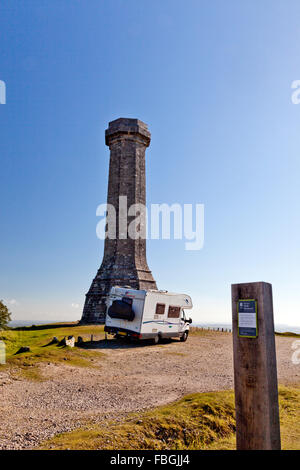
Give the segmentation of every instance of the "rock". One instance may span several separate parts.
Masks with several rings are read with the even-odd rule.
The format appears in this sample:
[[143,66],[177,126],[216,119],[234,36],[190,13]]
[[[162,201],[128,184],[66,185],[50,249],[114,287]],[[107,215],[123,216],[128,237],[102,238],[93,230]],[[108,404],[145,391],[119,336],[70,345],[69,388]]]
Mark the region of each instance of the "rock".
[[29,347],[27,346],[23,346],[19,348],[19,350],[14,354],[21,354],[19,353],[29,352],[31,351]]
[[68,338],[64,337],[59,343],[60,346],[65,346],[74,347],[75,345],[75,337],[73,336],[68,336]]
[[54,344],[58,344],[59,342],[58,338],[57,337],[53,337],[51,341],[47,344],[44,346],[49,346]]
[[65,337],[57,344],[60,346],[65,346],[66,344],[66,338]]
[[66,346],[72,347],[72,349],[75,345],[75,337],[73,336],[69,336],[67,337],[69,338],[65,339]]

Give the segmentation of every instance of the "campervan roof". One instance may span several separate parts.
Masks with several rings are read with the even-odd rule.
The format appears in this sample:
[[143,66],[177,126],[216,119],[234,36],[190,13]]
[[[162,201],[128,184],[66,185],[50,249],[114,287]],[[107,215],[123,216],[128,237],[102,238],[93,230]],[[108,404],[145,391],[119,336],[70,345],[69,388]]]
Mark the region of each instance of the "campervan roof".
[[190,309],[193,307],[191,298],[188,294],[178,293],[169,292],[165,290],[142,290],[135,289],[125,286],[113,286],[111,289],[111,295],[118,295],[133,296],[136,298],[140,298],[150,294],[154,296],[157,295],[158,297],[161,296],[174,297],[174,301],[173,299],[172,302],[176,302],[176,304],[180,305],[185,308]]

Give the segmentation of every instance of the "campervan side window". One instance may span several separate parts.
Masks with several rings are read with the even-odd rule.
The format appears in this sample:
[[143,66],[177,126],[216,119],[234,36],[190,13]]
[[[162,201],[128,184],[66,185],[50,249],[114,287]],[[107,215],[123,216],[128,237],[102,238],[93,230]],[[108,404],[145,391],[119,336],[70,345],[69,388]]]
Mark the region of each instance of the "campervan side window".
[[168,318],[179,318],[180,316],[180,309],[181,311],[180,307],[173,306],[169,306],[168,313]]
[[163,315],[165,312],[165,304],[159,303],[156,304],[156,309],[155,314]]

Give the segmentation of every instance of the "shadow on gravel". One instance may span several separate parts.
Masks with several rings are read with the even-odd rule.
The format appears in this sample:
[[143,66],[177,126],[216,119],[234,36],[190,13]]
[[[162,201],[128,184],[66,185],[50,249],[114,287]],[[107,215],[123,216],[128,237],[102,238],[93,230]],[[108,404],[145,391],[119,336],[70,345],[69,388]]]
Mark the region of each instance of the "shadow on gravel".
[[127,349],[142,348],[152,346],[161,346],[165,344],[169,344],[174,342],[176,343],[179,341],[175,339],[164,339],[160,341],[158,345],[154,345],[150,340],[136,341],[131,341],[125,338],[123,339],[118,339],[112,338],[114,339],[103,339],[96,341],[86,341],[82,343],[75,345],[79,348],[86,349]]

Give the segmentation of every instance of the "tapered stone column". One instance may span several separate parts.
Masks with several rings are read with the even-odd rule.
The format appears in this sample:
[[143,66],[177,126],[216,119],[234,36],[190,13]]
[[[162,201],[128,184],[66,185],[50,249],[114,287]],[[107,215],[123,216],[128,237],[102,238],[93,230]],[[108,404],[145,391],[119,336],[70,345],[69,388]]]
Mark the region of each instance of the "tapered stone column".
[[[121,207],[123,203],[129,208],[134,204],[146,205],[145,162],[145,152],[150,143],[151,135],[146,124],[136,119],[121,118],[109,123],[109,126],[105,133],[105,141],[110,149],[110,160],[107,202],[115,208],[116,216],[116,235],[114,239],[106,238],[105,243],[103,260],[87,294],[81,322],[86,323],[101,323],[105,322],[106,299],[111,287],[116,285],[121,286],[128,286],[138,289],[157,289],[156,285],[146,260],[146,239],[141,237],[129,238],[128,233],[130,223],[138,216],[140,220],[138,229],[142,233],[145,226],[145,212],[137,211],[135,215],[127,216]],[[120,195],[123,202],[120,204]],[[111,219],[107,219],[108,225]]]

